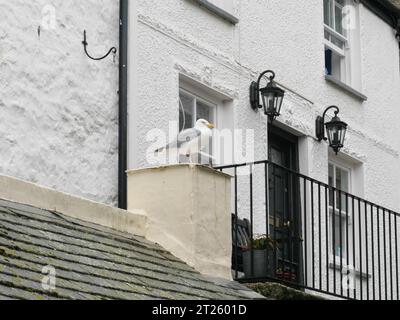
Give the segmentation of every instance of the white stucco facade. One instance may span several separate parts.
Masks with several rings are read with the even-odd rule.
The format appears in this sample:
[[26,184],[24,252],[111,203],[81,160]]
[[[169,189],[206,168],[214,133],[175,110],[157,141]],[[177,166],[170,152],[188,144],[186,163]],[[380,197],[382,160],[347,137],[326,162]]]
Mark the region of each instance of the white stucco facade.
[[323,181],[327,181],[328,167],[328,146],[315,140],[315,118],[323,113],[327,106],[334,104],[341,108],[341,117],[350,125],[342,157],[362,167],[363,183],[356,191],[359,195],[397,210],[400,205],[395,189],[400,186],[399,133],[396,124],[400,119],[397,109],[400,104],[399,52],[393,29],[367,9],[360,4],[361,79],[362,87],[361,91],[369,100],[363,101],[326,81],[324,76],[323,25],[323,2],[318,0],[305,2],[291,1],[233,1],[234,6],[233,13],[240,21],[236,26],[190,1],[167,0],[160,6],[157,1],[136,1],[136,6],[131,7],[131,48],[130,119],[130,153],[129,163],[132,168],[146,166],[146,151],[152,142],[145,142],[147,132],[154,127],[168,132],[169,121],[177,121],[179,112],[179,77],[186,76],[224,96],[225,103],[231,108],[234,128],[255,129],[255,160],[266,159],[267,143],[267,121],[264,115],[252,111],[249,104],[249,86],[264,69],[273,69],[277,75],[277,81],[288,89],[278,126],[296,133],[300,138],[300,167],[302,172]]
[[[100,62],[91,61],[84,53],[82,44],[84,28],[88,34],[89,52],[95,56],[103,55],[111,46],[118,46],[118,26],[119,2],[115,0],[99,1],[48,1],[0,0],[0,7],[0,137],[0,173],[12,176],[94,200],[109,204],[116,205],[117,194],[118,114],[118,60],[114,64],[112,57]],[[41,34],[39,39],[38,30],[41,26]]]
[[[148,132],[156,128],[168,133],[170,121],[179,121],[179,90],[189,78],[194,92],[205,92],[219,102],[226,113],[216,121],[219,129],[253,129],[255,138],[254,160],[268,159],[268,119],[260,112],[256,113],[249,106],[249,86],[263,70],[271,69],[276,72],[278,82],[286,91],[282,114],[274,125],[298,136],[299,168],[301,173],[328,184],[328,162],[333,161],[351,168],[351,193],[397,212],[400,207],[398,192],[400,185],[400,131],[397,124],[400,119],[397,109],[400,105],[399,49],[394,30],[390,26],[361,4],[358,8],[357,27],[359,31],[357,71],[358,92],[366,96],[367,101],[325,80],[323,1],[234,1],[232,13],[240,22],[234,24],[189,0],[167,0],[160,6],[159,1],[138,1],[131,7],[130,44],[130,86],[129,107],[130,113],[129,168],[149,167],[146,157],[147,150],[153,148],[153,141],[146,141]],[[345,147],[338,156],[333,155],[325,142],[319,143],[315,137],[315,119],[330,105],[340,106],[340,118],[349,124]],[[263,170],[254,173],[254,232],[261,233],[265,230],[265,202]],[[248,177],[239,178],[238,208],[240,217],[249,218],[250,208]],[[357,252],[356,270],[363,263],[363,298],[367,298],[365,277],[371,277],[372,253],[368,258],[370,269],[366,275],[365,245],[363,243],[361,261]],[[336,287],[341,288],[341,274],[331,267],[321,273],[322,288],[327,286],[326,275],[330,274],[330,288],[334,287],[332,274],[336,273]],[[313,268],[317,271],[320,262],[318,256],[311,265],[311,245],[306,256],[309,263],[309,286]],[[323,264],[327,259],[326,244],[327,234],[320,235]],[[371,245],[372,239],[370,233],[366,240],[363,234],[361,240]],[[372,298],[372,278],[368,278],[369,293]],[[310,238],[311,220],[309,216],[306,222]],[[315,277],[316,285],[321,281],[318,273]],[[327,222],[323,217],[321,225],[326,226]],[[374,278],[377,288],[380,281]],[[366,233],[363,225],[360,233]],[[317,255],[320,246],[314,248]],[[319,227],[315,219],[315,230]],[[374,252],[375,264],[378,259]],[[360,287],[357,292],[360,299]]]

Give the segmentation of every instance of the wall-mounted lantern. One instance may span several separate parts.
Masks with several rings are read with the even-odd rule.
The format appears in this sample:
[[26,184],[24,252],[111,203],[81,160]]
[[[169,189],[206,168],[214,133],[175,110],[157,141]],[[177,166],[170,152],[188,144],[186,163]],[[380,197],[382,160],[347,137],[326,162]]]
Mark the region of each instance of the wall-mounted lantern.
[[[260,74],[257,82],[252,82],[250,89],[250,102],[253,109],[256,110],[264,108],[264,112],[269,118],[272,123],[280,114],[281,109],[285,92],[285,91],[278,87],[276,85],[274,81],[275,77],[275,73],[271,70],[267,70]],[[260,83],[262,79],[266,74],[269,74],[268,78],[269,82],[266,87],[260,89]],[[260,93],[261,95],[263,105],[260,104]]]
[[[343,148],[348,125],[339,118],[338,115],[340,111],[338,107],[334,106],[329,106],[325,111],[322,117],[320,115],[316,121],[316,135],[319,141],[328,140],[330,146],[336,154]],[[325,123],[325,117],[327,113],[330,109],[335,109],[335,115],[329,123]],[[327,139],[325,135],[325,126],[328,138]]]

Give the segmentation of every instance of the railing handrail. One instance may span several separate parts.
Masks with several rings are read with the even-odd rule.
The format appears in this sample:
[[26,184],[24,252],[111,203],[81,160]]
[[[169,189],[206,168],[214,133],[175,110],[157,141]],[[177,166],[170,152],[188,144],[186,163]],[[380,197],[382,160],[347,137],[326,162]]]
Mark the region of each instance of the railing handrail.
[[322,187],[327,188],[345,196],[349,197],[354,200],[363,202],[368,205],[376,208],[382,210],[400,217],[400,213],[396,211],[387,208],[355,195],[335,187],[330,186],[324,182],[318,180],[310,177],[294,170],[278,164],[268,160],[261,160],[252,162],[237,164],[226,165],[213,167],[216,170],[235,169],[249,166],[249,167],[262,164],[272,165],[273,166],[282,169],[309,181],[317,184]]

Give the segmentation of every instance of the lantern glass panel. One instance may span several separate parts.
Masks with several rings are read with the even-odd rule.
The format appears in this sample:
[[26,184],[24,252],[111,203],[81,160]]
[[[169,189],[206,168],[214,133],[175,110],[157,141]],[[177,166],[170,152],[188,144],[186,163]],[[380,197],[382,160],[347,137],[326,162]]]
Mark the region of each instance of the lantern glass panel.
[[285,92],[280,89],[275,87],[267,87],[263,89],[261,89],[261,93],[263,101],[264,106],[264,110],[267,115],[274,116],[278,116],[280,113],[283,101],[284,93]]
[[273,92],[269,92],[267,93],[263,92],[262,94],[264,106],[264,109],[267,114],[270,113],[274,113],[275,109],[275,96]]
[[282,96],[281,94],[277,96],[276,99],[276,110],[277,114],[280,114],[281,109],[283,101],[283,94]]
[[331,122],[327,124],[326,125],[327,132],[329,143],[332,147],[342,147],[344,144],[347,126],[342,122]]

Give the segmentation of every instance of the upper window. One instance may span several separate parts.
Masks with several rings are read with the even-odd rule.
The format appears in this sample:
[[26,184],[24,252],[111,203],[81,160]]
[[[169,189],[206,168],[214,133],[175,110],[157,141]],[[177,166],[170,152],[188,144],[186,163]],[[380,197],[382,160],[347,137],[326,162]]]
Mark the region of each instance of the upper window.
[[353,0],[323,0],[324,6],[324,34],[325,56],[325,72],[327,76],[330,76],[343,83],[355,89],[359,90],[361,86],[360,59],[359,19],[358,8]]
[[345,70],[345,60],[346,56],[345,49],[349,47],[348,39],[346,33],[346,31],[343,25],[343,9],[345,5],[345,0],[324,0],[324,22],[325,54],[325,71],[327,75],[331,75],[344,82],[345,76],[344,74]]

